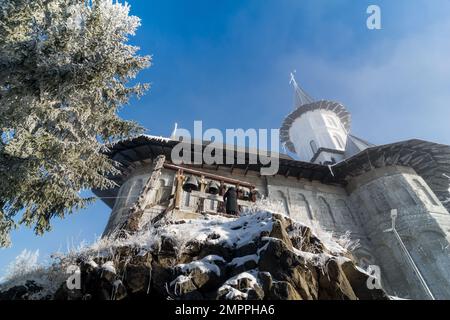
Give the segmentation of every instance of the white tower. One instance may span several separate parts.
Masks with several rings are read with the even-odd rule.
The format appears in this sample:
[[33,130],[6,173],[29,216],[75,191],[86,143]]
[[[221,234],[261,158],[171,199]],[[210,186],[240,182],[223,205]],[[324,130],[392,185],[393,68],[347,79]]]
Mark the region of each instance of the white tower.
[[339,103],[325,100],[315,101],[298,85],[292,72],[290,83],[294,86],[294,111],[286,117],[281,128],[281,141],[289,151],[297,154],[300,160],[310,162],[326,164],[330,164],[338,162],[344,158],[349,131],[351,118],[349,113],[343,105]]

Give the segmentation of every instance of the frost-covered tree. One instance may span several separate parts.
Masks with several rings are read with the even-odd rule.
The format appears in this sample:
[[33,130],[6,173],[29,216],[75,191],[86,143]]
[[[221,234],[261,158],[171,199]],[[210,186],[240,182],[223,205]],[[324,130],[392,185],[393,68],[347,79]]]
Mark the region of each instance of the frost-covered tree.
[[39,249],[34,252],[24,249],[8,266],[6,272],[7,272],[6,279],[7,281],[10,280],[23,277],[35,271],[39,268],[38,260],[39,256]]
[[89,203],[94,199],[80,197],[80,190],[111,187],[114,183],[106,177],[115,172],[114,164],[103,154],[105,143],[141,132],[142,128],[135,123],[121,119],[117,114],[120,107],[127,103],[131,96],[140,96],[148,86],[129,83],[139,71],[150,65],[150,57],[138,55],[138,48],[129,44],[129,37],[133,35],[140,24],[139,18],[130,15],[129,6],[112,0],[0,0],[0,215],[0,247],[8,244],[10,231],[21,223],[34,228],[38,235],[50,230],[50,223],[53,217],[62,217]]

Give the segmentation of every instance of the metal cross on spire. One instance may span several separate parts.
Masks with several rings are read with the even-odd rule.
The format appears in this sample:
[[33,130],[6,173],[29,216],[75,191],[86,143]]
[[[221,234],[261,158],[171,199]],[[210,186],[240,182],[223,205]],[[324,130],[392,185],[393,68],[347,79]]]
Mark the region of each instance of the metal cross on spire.
[[311,103],[315,100],[305,92],[298,84],[295,78],[296,69],[294,71],[290,73],[290,81],[289,83],[293,85],[294,89],[294,108],[298,108],[298,107],[306,104]]

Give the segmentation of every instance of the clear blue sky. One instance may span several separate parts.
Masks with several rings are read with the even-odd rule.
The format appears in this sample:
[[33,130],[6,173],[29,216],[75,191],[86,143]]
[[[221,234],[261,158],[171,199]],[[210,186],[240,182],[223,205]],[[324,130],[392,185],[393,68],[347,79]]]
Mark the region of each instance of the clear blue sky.
[[[141,46],[143,54],[153,54],[154,66],[140,74],[139,81],[152,83],[152,88],[144,98],[133,102],[121,112],[125,118],[137,120],[148,129],[150,134],[169,135],[175,122],[189,129],[195,120],[203,120],[206,127],[223,129],[228,128],[278,128],[283,118],[292,109],[292,90],[289,85],[289,72],[297,69],[297,79],[313,97],[336,100],[345,104],[353,115],[353,133],[377,144],[381,144],[411,138],[419,138],[450,144],[450,130],[448,124],[450,117],[450,21],[447,17],[450,11],[450,0],[358,0],[244,0],[207,0],[173,1],[129,0],[134,14],[140,16],[143,24],[133,42]],[[63,220],[55,220],[53,231],[42,237],[35,237],[30,230],[21,229],[12,233],[13,247],[0,250],[0,276],[8,263],[24,249],[40,250],[42,262],[54,251],[65,251],[68,244],[91,241],[103,231],[110,210],[99,201],[91,207]],[[366,9],[369,4],[378,4],[382,11],[382,31],[369,31],[366,27]]]

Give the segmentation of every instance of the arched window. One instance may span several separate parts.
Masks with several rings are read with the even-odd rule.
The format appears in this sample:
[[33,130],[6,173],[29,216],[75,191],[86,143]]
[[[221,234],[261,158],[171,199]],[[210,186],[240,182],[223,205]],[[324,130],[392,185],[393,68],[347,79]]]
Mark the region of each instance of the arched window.
[[401,202],[399,205],[405,206],[413,206],[417,204],[413,197],[411,195],[408,191],[399,181],[395,181],[394,184],[396,189],[396,193]]
[[331,219],[333,224],[336,224],[336,222],[330,206],[326,200],[321,196],[318,197],[319,201],[319,204],[320,210],[322,217],[329,216]]
[[289,216],[290,214],[287,199],[283,192],[281,191],[277,191],[277,198],[281,201],[282,207],[283,211],[284,209],[284,214],[288,215]]
[[434,199],[433,197],[427,189],[419,180],[415,179],[413,181],[418,188],[428,201],[430,204],[437,206],[438,204]]
[[315,155],[318,149],[317,146],[316,142],[313,140],[311,140],[310,143],[311,148],[313,155]]
[[302,216],[306,216],[311,220],[313,220],[313,217],[310,208],[309,203],[304,195],[300,193],[299,195],[298,193],[298,203],[299,209],[301,212]]
[[331,126],[336,128],[337,126],[337,125],[334,119],[330,116],[328,116],[327,119],[330,125]]
[[343,142],[341,138],[337,135],[334,135],[333,137],[337,144],[340,149],[344,149],[344,147],[345,147]]
[[357,225],[357,222],[354,216],[352,211],[348,205],[345,200],[340,199],[338,200],[337,201],[337,206],[338,206],[340,210],[342,215],[353,222],[354,225]]
[[126,203],[127,207],[132,205],[137,201],[143,190],[144,184],[144,179],[142,178],[138,178],[140,179],[133,180],[132,184],[128,192]]
[[383,213],[388,212],[391,210],[391,206],[383,190],[378,187],[374,184],[371,184],[368,189],[369,193],[370,193],[369,196],[375,206],[376,211],[380,214]]

